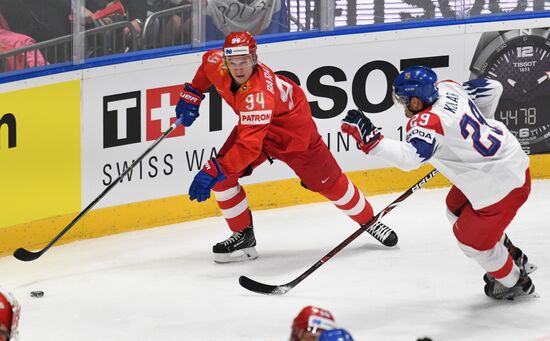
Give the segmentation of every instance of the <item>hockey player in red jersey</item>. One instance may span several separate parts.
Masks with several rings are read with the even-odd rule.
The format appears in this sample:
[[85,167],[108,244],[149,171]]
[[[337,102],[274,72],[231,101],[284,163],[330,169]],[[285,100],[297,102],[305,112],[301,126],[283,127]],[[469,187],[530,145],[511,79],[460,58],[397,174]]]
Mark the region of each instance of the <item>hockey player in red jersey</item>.
[[446,200],[448,214],[459,246],[465,254],[475,260],[486,272],[484,276],[486,296],[496,299],[507,299],[534,294],[534,286],[528,274],[537,268],[528,262],[523,252],[512,244],[504,232],[530,193],[529,159],[516,139],[503,123],[492,119],[502,92],[502,86],[498,81],[486,79],[471,80],[463,85],[453,81],[437,81],[437,76],[430,68],[416,66],[405,69],[393,82],[395,101],[404,107],[408,119],[406,141],[387,140],[365,115],[357,110],[350,110],[342,122],[342,130],[355,138],[366,154],[380,157],[403,170],[411,170],[429,162],[453,183]]
[[[189,189],[190,199],[200,202],[208,199],[212,189],[224,217],[233,233],[230,238],[213,246],[214,261],[224,263],[257,258],[256,245],[251,214],[245,191],[239,184],[238,179],[251,174],[254,169],[270,157],[286,163],[298,176],[306,188],[323,195],[359,224],[366,224],[373,215],[372,207],[357,188],[344,174],[318,133],[306,96],[300,87],[290,79],[276,74],[264,64],[258,61],[256,40],[247,32],[234,32],[227,36],[222,49],[211,50],[204,54],[202,62],[191,83],[186,83],[175,112],[185,126],[190,126],[199,115],[198,109],[206,90],[212,85],[239,117],[238,122],[215,158],[208,161],[195,177]],[[397,237],[393,231],[382,224],[376,226],[377,231],[368,231],[389,246],[397,244]]]
[[12,294],[0,287],[0,341],[16,341],[18,338],[18,325],[20,310],[19,303],[15,299]]
[[305,306],[294,319],[292,324],[290,341],[317,341],[322,333],[336,328],[336,324],[333,315],[327,310],[313,306]]

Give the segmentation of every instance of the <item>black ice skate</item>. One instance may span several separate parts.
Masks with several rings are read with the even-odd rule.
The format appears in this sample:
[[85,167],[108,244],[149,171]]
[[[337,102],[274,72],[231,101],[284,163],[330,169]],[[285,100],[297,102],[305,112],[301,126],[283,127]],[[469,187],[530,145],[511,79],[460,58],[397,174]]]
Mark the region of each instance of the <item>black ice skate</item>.
[[381,222],[376,222],[364,230],[367,232],[384,245],[390,247],[394,246],[398,243],[398,238],[395,232],[390,228]]
[[[528,275],[534,272],[538,267],[534,264],[529,262],[527,255],[524,254],[521,249],[515,246],[508,237],[509,236],[505,235],[504,244],[508,250],[509,253],[513,260],[516,265],[520,270],[522,274]],[[487,273],[483,277],[485,283],[495,282],[495,279]]]
[[506,287],[492,277],[485,275],[484,279],[486,283],[484,289],[486,295],[491,298],[499,300],[505,299],[509,300],[513,300],[515,298],[526,297],[531,296],[536,297],[535,288],[530,277],[523,271],[518,281],[514,286],[510,288]]
[[252,226],[249,227],[240,232],[236,232],[230,237],[228,239],[213,246],[214,260],[217,263],[223,263],[238,262],[248,260],[252,260],[258,258],[258,255],[255,249],[256,242]]
[[529,262],[527,255],[524,254],[521,249],[515,246],[508,237],[509,236],[505,235],[504,244],[508,250],[508,251],[515,263],[520,269],[528,274],[533,273],[538,267],[534,264]]

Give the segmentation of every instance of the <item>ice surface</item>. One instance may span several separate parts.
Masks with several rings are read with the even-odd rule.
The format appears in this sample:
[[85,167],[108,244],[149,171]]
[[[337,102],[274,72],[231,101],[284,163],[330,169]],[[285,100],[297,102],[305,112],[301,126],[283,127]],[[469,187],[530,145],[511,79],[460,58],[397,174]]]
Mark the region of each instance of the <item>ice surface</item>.
[[[435,340],[550,340],[550,226],[548,219],[550,204],[550,181],[533,181],[532,195],[507,231],[513,242],[522,249],[539,268],[532,276],[540,299],[499,302],[488,299],[483,293],[482,269],[458,248],[445,214],[444,201],[447,189],[419,191],[407,199],[382,220],[398,233],[400,239],[397,248],[386,248],[365,233],[292,290],[281,296],[268,296],[251,293],[238,285],[239,274],[261,282],[275,285],[287,283],[303,272],[358,228],[329,203],[316,204],[254,212],[259,259],[239,264],[216,264],[212,261],[211,246],[231,234],[220,217],[77,242],[53,248],[36,261],[25,263],[10,257],[0,258],[0,284],[13,292],[23,306],[20,326],[22,341],[154,340],[288,340],[292,318],[306,305],[317,305],[330,310],[340,326],[348,329],[357,341],[382,340],[413,340],[426,336]],[[369,197],[376,211],[383,208],[401,193]],[[41,298],[31,298],[30,292],[42,289],[46,294]]]

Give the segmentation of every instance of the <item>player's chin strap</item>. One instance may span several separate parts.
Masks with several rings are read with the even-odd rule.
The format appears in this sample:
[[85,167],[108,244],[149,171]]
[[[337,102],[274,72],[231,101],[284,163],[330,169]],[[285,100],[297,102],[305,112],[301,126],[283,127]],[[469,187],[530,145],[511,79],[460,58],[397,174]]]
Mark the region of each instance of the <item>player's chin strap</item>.
[[153,144],[126,169],[121,173],[117,179],[113,181],[110,185],[106,187],[104,191],[97,197],[82,211],[60,232],[52,239],[48,245],[41,250],[34,252],[19,247],[14,253],[14,257],[22,261],[32,261],[38,258],[43,254],[61,238],[65,234],[92,208],[113,188],[138,164],[167,136],[179,125],[182,123],[183,115],[173,123]]
[[283,295],[289,291],[310,275],[365,231],[375,224],[401,202],[418,190],[438,173],[438,169],[433,169],[419,181],[391,203],[370,220],[367,224],[362,225],[359,229],[338,245],[303,273],[290,282],[280,285],[270,285],[258,282],[245,276],[240,276],[239,281],[241,286],[249,290],[257,293],[275,295]]

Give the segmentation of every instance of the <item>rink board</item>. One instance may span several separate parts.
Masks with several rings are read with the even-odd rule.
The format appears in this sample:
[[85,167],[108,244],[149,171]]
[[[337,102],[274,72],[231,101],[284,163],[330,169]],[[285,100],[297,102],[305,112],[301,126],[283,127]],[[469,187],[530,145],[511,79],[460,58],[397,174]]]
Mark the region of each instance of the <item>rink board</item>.
[[[347,110],[358,107],[370,113],[375,124],[382,127],[386,138],[402,139],[406,120],[400,108],[391,105],[390,80],[408,63],[432,64],[441,79],[468,79],[474,51],[482,33],[489,31],[550,26],[550,19],[522,20],[342,35],[260,45],[257,52],[263,62],[299,82],[308,96],[319,132],[346,173],[367,195],[403,191],[429,171],[428,166],[410,173],[395,170],[380,160],[365,156],[347,137],[339,132],[340,121]],[[44,92],[38,110],[29,108],[25,111],[59,112],[61,103],[72,106],[67,112],[80,111],[80,117],[63,118],[63,131],[57,135],[67,137],[68,130],[75,142],[60,142],[67,149],[79,147],[78,153],[55,153],[68,156],[62,162],[78,159],[79,164],[71,167],[76,171],[66,175],[59,174],[70,193],[58,192],[55,197],[27,194],[25,203],[30,207],[42,207],[44,211],[34,214],[15,210],[8,201],[2,205],[15,214],[0,225],[1,246],[0,253],[10,252],[19,246],[38,247],[46,243],[121,174],[175,119],[173,112],[183,83],[191,80],[203,53],[190,54],[94,68],[0,85],[1,96],[14,96],[21,91],[40,91],[56,84],[77,84],[69,99],[62,97],[66,91]],[[214,93],[209,91],[201,107],[201,116],[191,128],[179,127],[150,154],[59,242],[63,242],[207,217],[220,214],[213,199],[203,204],[191,203],[185,194],[192,179],[203,163],[217,151],[236,122],[235,113]],[[322,201],[323,197],[302,188],[292,171],[281,162],[258,168],[253,176],[243,179],[252,209],[263,209]],[[532,178],[550,177],[550,162],[547,155],[531,156]],[[55,163],[47,160],[34,170],[37,175]],[[429,186],[447,186],[448,182],[440,175]],[[13,181],[12,186],[26,185],[28,177],[20,176]],[[28,121],[37,129],[42,122],[39,118]],[[1,136],[1,156],[5,155],[5,137]],[[45,157],[45,153],[37,148],[33,153]],[[37,185],[34,192],[49,193]]]
[[[81,179],[80,120],[80,81],[69,81],[0,94],[0,100],[4,113],[0,114],[3,118],[0,133],[0,179],[2,179],[0,187],[0,239],[4,246],[4,235],[12,235],[12,230],[5,227],[28,221],[33,221],[46,217],[65,216],[81,209],[81,192],[80,187]],[[26,232],[31,238],[37,231],[30,227]]]

